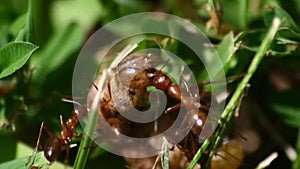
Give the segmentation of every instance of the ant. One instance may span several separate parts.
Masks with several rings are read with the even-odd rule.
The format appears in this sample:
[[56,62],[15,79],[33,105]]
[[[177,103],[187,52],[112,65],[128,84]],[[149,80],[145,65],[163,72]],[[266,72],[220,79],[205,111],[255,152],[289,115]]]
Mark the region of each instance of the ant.
[[[151,68],[153,64],[152,61],[157,60],[157,56],[141,52],[137,52],[127,55],[113,70],[115,75],[110,77],[102,96],[100,109],[103,117],[107,120],[109,124],[119,132],[125,134],[126,124],[122,124],[127,121],[120,117],[118,112],[119,108],[126,109],[128,104],[124,98],[129,96],[132,105],[139,110],[143,110],[149,108],[146,101],[148,96],[147,87],[152,86],[165,92],[170,97],[180,102],[164,110],[166,115],[180,108],[181,104],[185,106],[187,110],[198,108],[207,110],[210,107],[203,107],[202,103],[197,103],[190,95],[189,91],[183,92],[180,91],[180,86],[172,82],[171,78],[160,70],[153,68]],[[90,105],[97,90],[97,86],[93,85],[89,92],[87,101],[87,105]],[[205,96],[204,102],[211,102],[211,95],[201,88],[200,99]],[[100,73],[94,82],[97,83],[102,75],[102,73]],[[204,121],[199,118],[206,116],[202,114],[198,115],[198,120]],[[121,101],[115,102],[115,98],[121,99]],[[210,103],[203,103],[203,105],[210,105]],[[183,81],[185,86],[187,86],[187,82]],[[198,114],[204,112],[200,110]],[[204,123],[196,123],[201,125]]]
[[69,155],[69,148],[70,148],[69,144],[72,140],[73,136],[75,138],[80,138],[83,136],[80,134],[76,134],[76,128],[78,121],[78,115],[80,111],[87,111],[89,110],[85,107],[74,101],[64,100],[62,101],[74,103],[78,105],[78,108],[73,110],[72,115],[64,122],[62,118],[62,115],[60,115],[60,122],[62,129],[59,135],[60,136],[58,136],[48,128],[45,122],[42,122],[40,128],[37,142],[33,155],[32,155],[34,159],[33,160],[31,165],[34,169],[33,162],[34,164],[36,154],[38,150],[38,146],[40,145],[40,142],[43,130],[45,130],[47,133],[49,137],[44,147],[43,148],[44,155],[46,158],[50,163],[51,164],[58,158],[63,147],[66,147],[66,157],[65,162],[67,162]]
[[[203,86],[214,82],[203,82],[197,85],[199,91],[199,95],[192,95],[187,86],[187,82],[181,77],[181,81],[187,90],[181,91],[180,89],[180,85],[174,83],[170,77],[160,69],[153,68],[156,56],[149,53],[135,52],[128,55],[114,68],[104,89],[101,99],[99,109],[103,117],[116,132],[117,136],[120,133],[134,137],[148,137],[163,130],[170,125],[165,123],[165,120],[174,120],[170,113],[178,110],[182,104],[188,111],[196,108],[198,114],[194,116],[195,122],[187,136],[176,146],[181,147],[172,154],[174,154],[182,157],[176,161],[190,161],[196,153],[196,150],[202,145],[198,141],[198,137],[202,130],[212,103],[217,102],[210,92],[204,90]],[[169,99],[173,99],[171,106],[165,109],[165,113],[153,123],[139,124],[130,121],[121,116],[118,108],[122,108],[122,110],[128,110],[128,104],[139,110],[144,110],[148,108],[146,100],[149,94],[147,89],[150,85],[164,92]],[[104,74],[100,73],[99,74],[90,90],[87,100],[88,108],[92,101],[98,88],[96,85]],[[126,159],[129,165],[135,163],[129,159]],[[131,103],[129,104],[124,98],[130,98]],[[161,124],[158,128],[156,124]],[[173,105],[173,101],[177,102]],[[196,101],[198,99],[201,101]]]
[[[153,68],[148,68],[138,73],[134,78],[129,87],[129,88],[133,89],[137,89],[144,88],[151,85],[160,90],[166,93],[169,97],[178,101],[179,103],[167,108],[165,111],[166,115],[177,110],[181,108],[181,104],[188,110],[193,110],[198,109],[197,117],[194,117],[196,121],[192,129],[192,130],[195,135],[199,135],[201,131],[211,104],[210,101],[217,101],[212,96],[210,92],[203,90],[203,86],[209,84],[209,82],[205,83],[205,82],[198,84],[199,92],[200,94],[196,96],[192,96],[188,90],[187,83],[182,77],[181,79],[187,90],[182,93],[179,85],[172,82],[171,78],[166,74],[160,70]],[[140,79],[145,79],[145,73],[147,78],[147,79],[143,81]],[[196,102],[195,99],[200,99],[200,102]],[[141,80],[144,84],[139,83]]]
[[[196,152],[195,146],[199,148],[200,144],[192,140],[197,140],[197,136],[199,136],[201,132],[207,117],[210,107],[212,103],[217,103],[216,98],[212,96],[210,92],[204,90],[203,87],[208,84],[213,83],[224,81],[225,80],[220,80],[208,82],[204,82],[197,84],[199,91],[199,95],[191,96],[188,90],[181,92],[179,85],[172,82],[171,78],[166,74],[160,70],[153,68],[148,68],[138,73],[130,85],[130,88],[138,89],[142,86],[144,87],[151,85],[157,89],[161,90],[166,93],[169,97],[180,102],[166,109],[165,112],[166,115],[176,110],[180,109],[181,104],[188,110],[196,108],[198,109],[197,115],[194,117],[195,121],[190,133],[187,135],[181,143],[186,151],[191,153],[187,157],[192,158]],[[239,78],[244,76],[244,74],[240,75],[226,78],[225,82],[226,81]],[[135,83],[138,82],[145,77],[145,73],[149,79],[142,81],[144,82],[143,86],[141,83]],[[186,87],[187,89],[187,83],[183,78],[181,79]],[[201,101],[195,103],[194,97],[195,97]]]
[[[165,110],[165,114],[169,114],[169,113],[180,109],[181,104],[190,111],[194,108],[198,108],[198,113],[196,121],[192,130],[195,135],[199,135],[202,129],[203,125],[206,120],[211,104],[215,104],[218,102],[215,97],[212,96],[210,92],[204,90],[203,87],[208,84],[234,80],[245,76],[245,74],[236,75],[228,77],[225,80],[223,79],[218,80],[199,83],[198,82],[197,86],[199,90],[199,95],[191,96],[188,90],[188,86],[186,81],[182,78],[183,83],[187,89],[185,92],[181,92],[179,85],[172,82],[171,78],[166,74],[161,71],[154,68],[149,68],[144,70],[148,76],[149,80],[144,80],[147,85],[152,85],[156,88],[161,90],[166,93],[170,97],[180,102],[170,107]],[[200,99],[198,103],[192,98]],[[136,87],[132,83],[130,87]],[[138,76],[144,77],[142,76],[138,74]]]
[[[188,108],[194,108],[190,106],[194,106],[192,100],[186,98],[188,98],[185,93],[181,93],[179,85],[172,82],[171,78],[160,70],[156,70],[155,68],[151,68],[144,70],[147,72],[149,79],[150,77],[151,85],[152,85],[156,88],[163,91],[168,94],[168,96],[178,101],[182,102],[182,104]],[[165,112],[165,114],[167,114],[174,111],[179,109],[180,107],[180,103],[166,109]],[[183,79],[184,85],[188,86],[187,85],[187,84]]]
[[[148,83],[145,84],[144,80],[148,80],[148,76],[139,77],[139,80],[134,81],[133,83],[138,86],[134,89],[129,87],[129,92],[127,89],[131,79],[136,77],[136,73],[150,66],[152,61],[153,57],[150,57],[150,54],[141,52],[136,52],[130,54],[122,59],[118,65],[112,69],[112,74],[110,74],[108,81],[103,91],[102,96],[100,103],[99,109],[101,110],[101,115],[115,130],[117,134],[121,133],[123,134],[127,134],[127,131],[130,130],[127,123],[131,123],[126,119],[121,117],[118,110],[127,111],[131,103],[133,107],[136,107],[144,109],[147,105],[145,101],[148,95],[147,94],[146,87]],[[94,99],[95,95],[99,88],[94,84],[98,84],[103,74],[102,75],[102,71],[95,80],[89,92],[87,99],[87,107],[89,107]],[[130,104],[127,99],[127,98],[130,98]]]

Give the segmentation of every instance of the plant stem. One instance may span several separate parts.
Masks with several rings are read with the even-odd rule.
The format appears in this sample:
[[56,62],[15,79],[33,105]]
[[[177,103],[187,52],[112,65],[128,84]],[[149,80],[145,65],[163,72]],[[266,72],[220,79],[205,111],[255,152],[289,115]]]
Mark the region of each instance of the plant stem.
[[[252,77],[261,61],[269,49],[272,42],[279,27],[281,22],[279,18],[277,18],[277,17],[273,19],[272,25],[269,30],[262,43],[258,51],[254,57],[249,67],[246,75],[243,79],[239,84],[232,97],[221,116],[221,119],[225,119],[224,125],[221,120],[219,123],[222,124],[220,130],[218,137],[218,138],[223,137],[224,134],[226,129],[226,124],[230,123],[231,120],[235,112],[236,108],[236,104],[241,96],[251,77]],[[213,143],[213,148],[211,152],[210,153],[208,162],[210,161],[212,157],[215,153],[217,150],[218,144],[219,146],[222,140],[223,139],[216,139]],[[208,167],[208,163],[207,164]]]
[[210,141],[207,139],[206,139],[203,144],[200,148],[195,155],[193,159],[190,163],[187,169],[192,169],[194,168],[198,161],[202,156],[202,155],[208,147],[210,145]]
[[108,78],[108,74],[109,70],[107,69],[103,71],[103,73],[101,79],[99,80],[100,84],[95,84],[98,88],[97,94],[96,95],[91,106],[85,129],[85,133],[84,134],[75,160],[74,169],[82,169],[85,167],[90,150],[93,140],[93,136],[97,126],[99,111],[98,107],[100,98],[104,89],[105,86]]
[[[209,157],[206,164],[208,164],[215,153],[217,149],[217,145],[221,144],[222,139],[221,139],[225,132],[226,128],[226,123],[230,122],[235,112],[236,108],[236,104],[241,96],[251,77],[252,77],[261,61],[269,49],[272,42],[279,27],[281,23],[280,19],[276,17],[273,20],[272,25],[269,30],[264,39],[258,51],[254,57],[248,69],[247,73],[243,79],[239,84],[232,97],[230,100],[221,116],[221,119],[219,120],[220,128],[217,129],[220,131],[216,131],[211,141],[213,149],[211,151]],[[195,157],[191,162],[188,168],[190,169],[194,168],[194,167],[199,159],[200,159],[201,155],[198,155],[198,152],[205,152],[208,146],[209,145],[203,144],[197,153]],[[223,122],[222,119],[226,121]],[[206,139],[206,141],[204,143],[208,141]]]
[[277,31],[279,27],[281,22],[279,18],[275,17],[273,20],[272,25],[264,39],[258,51],[254,57],[248,69],[247,73],[243,79],[239,84],[232,97],[230,101],[226,107],[221,117],[222,118],[228,120],[226,119],[231,119],[233,113],[229,111],[234,107],[234,105],[238,100],[238,99],[243,92],[251,77],[252,77],[256,70],[262,59],[265,55],[269,49],[272,42]]
[[169,169],[169,149],[168,144],[169,144],[167,140],[165,139],[164,138],[163,149],[163,169]]
[[216,9],[214,0],[208,0],[208,3],[213,10],[216,11],[218,10]]
[[[83,169],[86,164],[88,156],[90,151],[90,147],[92,143],[92,139],[88,135],[93,133],[84,133],[83,135],[83,139],[80,144],[80,145],[76,158],[74,165],[74,169]],[[88,131],[92,131],[92,129],[95,129],[90,125],[88,125],[86,129]],[[88,122],[91,122],[91,118],[90,119],[89,117]],[[94,114],[96,114],[92,112],[92,111],[90,112]],[[92,124],[93,122],[92,123],[88,123],[88,124]]]
[[248,6],[249,2],[248,0],[241,0],[239,4],[240,4],[240,8],[239,6],[240,11],[239,14],[240,12],[239,21],[240,25],[243,29],[247,29],[248,19],[248,8],[249,10]]
[[295,169],[299,169],[300,167],[300,128],[298,128],[298,133],[296,145],[296,150],[297,154],[296,158],[293,162],[293,164],[292,168]]
[[34,6],[33,0],[28,0],[28,9],[27,13],[26,20],[24,27],[24,40],[30,42],[31,42],[32,38],[32,35],[34,30],[34,26],[33,11],[33,4]]

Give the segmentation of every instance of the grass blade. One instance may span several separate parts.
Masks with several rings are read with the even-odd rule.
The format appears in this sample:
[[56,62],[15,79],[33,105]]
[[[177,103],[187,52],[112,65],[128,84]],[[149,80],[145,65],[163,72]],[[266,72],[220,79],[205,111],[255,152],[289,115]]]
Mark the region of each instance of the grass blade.
[[85,133],[83,134],[83,138],[80,144],[80,146],[75,160],[74,169],[81,169],[85,168],[85,167],[92,143],[93,139],[89,136],[93,136],[96,129],[97,124],[98,120],[98,107],[100,98],[108,79],[109,69],[103,70],[103,74],[100,80],[99,79],[100,84],[94,84],[98,86],[98,90],[91,107],[85,129]]
[[[225,120],[225,122],[219,121],[220,127],[215,133],[211,143],[212,143],[212,150],[210,153],[209,158],[206,163],[206,166],[208,166],[212,157],[215,153],[217,149],[218,146],[222,140],[222,136],[223,136],[226,129],[226,124],[230,122],[235,112],[236,106],[235,106],[241,96],[249,81],[251,77],[252,77],[261,61],[269,49],[272,42],[279,27],[282,21],[278,18],[276,16],[273,20],[272,25],[269,29],[269,30],[264,39],[258,51],[254,57],[248,69],[247,73],[243,79],[239,84],[232,97],[230,100],[221,116],[221,119]],[[207,144],[203,144],[199,150],[199,155],[198,152],[188,167],[189,169],[193,169],[198,161],[202,155],[201,151],[202,153],[203,151],[204,153],[208,146]],[[206,140],[204,143],[209,141]]]

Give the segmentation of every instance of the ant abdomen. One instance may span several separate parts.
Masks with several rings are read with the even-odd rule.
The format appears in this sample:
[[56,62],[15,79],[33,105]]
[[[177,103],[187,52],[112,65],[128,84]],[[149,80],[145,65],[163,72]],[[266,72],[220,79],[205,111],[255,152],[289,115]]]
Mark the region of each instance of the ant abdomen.
[[47,160],[51,163],[55,161],[60,154],[62,145],[62,141],[59,138],[55,137],[52,139],[48,139],[48,140],[45,145],[44,148],[44,154]]

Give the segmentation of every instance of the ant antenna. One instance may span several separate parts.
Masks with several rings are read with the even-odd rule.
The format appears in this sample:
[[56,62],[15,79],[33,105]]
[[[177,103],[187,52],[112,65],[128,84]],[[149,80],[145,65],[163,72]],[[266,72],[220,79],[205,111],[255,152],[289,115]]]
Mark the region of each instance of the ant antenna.
[[162,71],[163,68],[167,66],[167,65],[170,61],[170,56],[167,60],[162,66],[159,70],[160,71]]
[[235,135],[236,135],[242,139],[242,140],[246,141],[249,140],[240,133],[241,132],[235,131]]
[[153,41],[155,42],[162,51],[163,54],[169,57],[168,58],[167,60],[162,66],[159,70],[160,71],[169,63],[171,58],[169,56],[165,50],[163,50],[163,48],[159,42],[157,38],[156,37]]
[[[63,128],[64,125],[63,126],[64,123],[62,117],[62,115],[60,115],[60,124],[61,122]],[[63,129],[63,130],[64,130],[65,129]]]
[[34,151],[28,162],[29,164],[31,160],[31,157],[33,158],[31,163],[30,166],[30,167],[33,166],[33,165],[35,161],[36,156],[38,151],[38,146],[40,145],[40,141],[43,129],[45,124],[44,123],[43,121],[40,127],[39,133],[36,145]]
[[98,92],[98,87],[94,82],[89,79],[87,79],[95,88]]
[[[241,162],[241,160],[237,158],[234,154],[231,153],[226,150],[224,150],[224,153],[228,154],[228,155],[238,162]],[[225,158],[224,158],[225,160],[227,159]]]
[[188,83],[183,77],[184,67],[185,66],[182,66],[180,72],[180,81],[182,81],[188,93],[191,92],[189,90]]
[[[217,152],[216,151],[215,156],[218,156],[224,160],[229,160],[223,156]],[[224,153],[228,154],[227,153],[227,152],[224,151]]]
[[81,104],[80,103],[73,100],[68,99],[64,98],[60,99],[64,102],[69,103],[75,104],[79,106],[81,106]]

